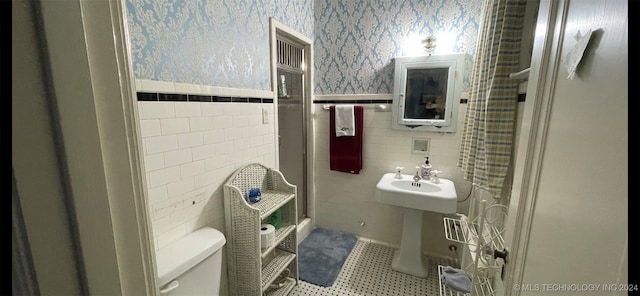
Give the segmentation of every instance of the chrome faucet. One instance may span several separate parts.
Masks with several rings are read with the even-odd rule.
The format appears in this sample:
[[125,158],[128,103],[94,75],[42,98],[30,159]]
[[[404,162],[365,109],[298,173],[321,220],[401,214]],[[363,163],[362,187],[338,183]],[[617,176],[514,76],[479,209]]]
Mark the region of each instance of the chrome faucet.
[[416,166],[416,173],[413,177],[414,182],[419,182],[421,179],[421,177],[419,173],[420,167],[418,166]]

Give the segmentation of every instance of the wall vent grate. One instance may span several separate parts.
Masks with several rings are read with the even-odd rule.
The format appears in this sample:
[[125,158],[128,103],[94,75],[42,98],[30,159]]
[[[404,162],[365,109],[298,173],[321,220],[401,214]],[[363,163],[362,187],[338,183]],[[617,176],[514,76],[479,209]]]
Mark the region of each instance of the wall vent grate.
[[303,71],[304,50],[303,47],[297,45],[282,39],[277,39],[277,66],[281,68],[294,69],[294,70]]

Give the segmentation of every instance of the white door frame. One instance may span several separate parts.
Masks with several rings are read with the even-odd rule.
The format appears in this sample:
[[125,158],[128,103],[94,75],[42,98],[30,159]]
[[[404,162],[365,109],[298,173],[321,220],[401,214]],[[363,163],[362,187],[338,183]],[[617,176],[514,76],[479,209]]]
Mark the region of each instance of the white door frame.
[[[283,35],[303,46],[305,54],[303,62],[307,77],[303,82],[305,90],[305,102],[306,138],[306,149],[307,157],[306,161],[307,173],[307,218],[298,225],[298,241],[301,241],[311,230],[315,224],[315,193],[314,174],[315,170],[314,159],[314,144],[313,105],[313,55],[312,40],[291,28],[278,21],[270,17],[270,45],[271,67],[271,76],[272,90],[274,94],[274,109],[275,143],[279,143],[278,139],[279,129],[278,123],[277,72],[277,35]],[[275,145],[275,166],[279,169],[279,144]]]
[[565,14],[568,4],[568,0],[540,0],[537,19],[526,98],[514,172],[514,177],[506,227],[505,240],[509,252],[508,262],[505,266],[504,295],[519,295],[520,291],[513,289],[514,285],[522,284],[526,261],[530,231],[532,224],[537,194],[537,189],[546,139],[552,99],[551,95],[554,91],[557,70],[560,66],[560,43],[563,39],[565,22]]
[[[146,200],[145,176],[143,172],[137,105],[127,42],[124,0],[98,1],[71,0],[67,1],[37,1],[35,8],[43,31],[40,36],[46,45],[41,51],[45,77],[32,77],[33,81],[40,80],[49,90],[44,94],[53,105],[53,113],[58,125],[51,127],[62,155],[60,165],[65,173],[61,178],[66,188],[65,202],[71,204],[68,220],[72,224],[71,239],[79,246],[72,250],[80,260],[80,284],[88,295],[157,295],[154,250]],[[39,256],[38,250],[47,249],[48,245],[40,243],[31,246],[36,270],[43,267],[50,268],[51,258]],[[31,236],[42,235],[42,229],[28,227],[39,224],[42,217],[25,217],[29,241],[34,242]],[[16,169],[16,182],[30,178],[34,173],[20,173]],[[36,204],[23,202],[23,212],[33,211]],[[12,158],[14,167],[25,166],[25,159]],[[14,127],[13,132],[29,133],[28,127]],[[60,294],[55,291],[40,291],[46,294]],[[14,148],[30,147],[24,142],[19,146]],[[64,214],[55,219],[66,220]]]

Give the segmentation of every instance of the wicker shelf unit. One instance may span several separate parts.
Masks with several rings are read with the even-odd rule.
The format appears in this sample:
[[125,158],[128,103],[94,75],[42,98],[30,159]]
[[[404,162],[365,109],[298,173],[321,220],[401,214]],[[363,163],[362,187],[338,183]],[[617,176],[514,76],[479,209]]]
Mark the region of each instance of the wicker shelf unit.
[[[225,228],[227,235],[227,266],[229,278],[229,288],[231,295],[249,296],[254,295],[286,295],[298,284],[297,211],[296,199],[297,193],[297,187],[287,182],[281,172],[258,163],[251,163],[237,170],[229,178],[224,186]],[[260,228],[278,209],[281,214],[281,223],[275,232],[275,244],[267,248],[260,248]],[[249,203],[244,199],[250,188],[259,188],[261,192],[261,201],[254,203]],[[287,275],[283,283],[278,288],[270,287],[281,275]]]

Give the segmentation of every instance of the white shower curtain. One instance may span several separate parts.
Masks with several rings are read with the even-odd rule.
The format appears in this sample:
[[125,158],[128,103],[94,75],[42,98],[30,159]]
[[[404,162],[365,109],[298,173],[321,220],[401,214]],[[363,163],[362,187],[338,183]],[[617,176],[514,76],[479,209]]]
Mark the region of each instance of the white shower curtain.
[[487,187],[495,198],[503,197],[503,189],[511,184],[505,184],[511,160],[516,116],[518,80],[509,79],[509,73],[519,72],[520,49],[526,4],[526,0],[485,0],[483,4],[482,15],[472,76],[472,82],[463,129],[461,147],[459,153],[458,165],[464,173],[464,178],[479,186]]

